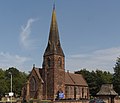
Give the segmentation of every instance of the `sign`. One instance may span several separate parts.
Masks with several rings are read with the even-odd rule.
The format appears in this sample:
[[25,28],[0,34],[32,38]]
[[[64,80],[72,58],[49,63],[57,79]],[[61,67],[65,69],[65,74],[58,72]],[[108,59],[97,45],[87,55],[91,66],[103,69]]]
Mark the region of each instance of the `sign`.
[[10,91],[9,96],[13,96],[14,94],[15,93],[11,92]]
[[64,94],[65,93],[61,92],[59,94],[59,99],[63,99],[64,98]]

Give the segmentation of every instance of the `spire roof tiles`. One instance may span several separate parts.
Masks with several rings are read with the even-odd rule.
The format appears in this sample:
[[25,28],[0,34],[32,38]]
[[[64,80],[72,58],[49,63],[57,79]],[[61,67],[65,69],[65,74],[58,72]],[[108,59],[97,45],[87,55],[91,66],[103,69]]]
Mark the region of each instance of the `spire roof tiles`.
[[60,42],[58,28],[56,16],[55,5],[53,7],[52,17],[50,29],[48,43],[47,48],[46,48],[44,56],[47,55],[55,54],[58,55],[64,56],[63,50],[62,50]]

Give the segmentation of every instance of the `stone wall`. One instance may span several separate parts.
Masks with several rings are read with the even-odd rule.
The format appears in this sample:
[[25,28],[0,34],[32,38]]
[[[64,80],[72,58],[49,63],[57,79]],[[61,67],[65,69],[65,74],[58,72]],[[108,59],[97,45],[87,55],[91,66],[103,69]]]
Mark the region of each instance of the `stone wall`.
[[[35,100],[26,102],[25,103],[89,103],[89,100],[82,100],[76,101],[78,100],[66,100],[54,101],[44,101]],[[19,102],[15,102],[18,103],[24,103],[22,101],[17,101]]]
[[56,101],[53,103],[89,103],[89,101],[87,100],[78,100],[80,101],[72,100],[67,100],[69,101],[65,100],[67,101]]
[[[66,100],[52,101],[45,101],[35,100],[31,100],[27,102],[30,103],[89,103],[89,100]],[[120,103],[120,99],[115,99],[114,103]],[[105,101],[105,103],[110,103],[107,99],[103,101]],[[16,103],[24,103],[21,101],[17,101],[19,102],[13,102]],[[1,101],[0,103],[2,103]],[[25,101],[25,103],[26,103],[26,102]]]

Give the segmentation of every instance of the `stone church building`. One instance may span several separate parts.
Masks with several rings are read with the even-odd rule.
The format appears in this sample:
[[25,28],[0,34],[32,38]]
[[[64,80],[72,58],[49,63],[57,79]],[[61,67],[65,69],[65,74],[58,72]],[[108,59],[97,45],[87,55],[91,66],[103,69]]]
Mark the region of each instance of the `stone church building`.
[[[59,35],[57,22],[56,17],[55,5],[54,5],[52,13],[52,17],[51,22],[49,35],[48,42],[46,49],[43,56],[43,61],[42,68],[36,68],[35,65],[34,65],[32,70],[28,78],[28,80],[22,90],[22,97],[27,100],[31,99],[31,98],[44,100],[43,99],[53,100],[62,98],[63,99],[88,99],[89,97],[89,90],[88,85],[82,75],[78,74],[70,73],[69,71],[65,72],[65,56],[61,46]],[[62,97],[60,97],[60,92],[62,95]]]

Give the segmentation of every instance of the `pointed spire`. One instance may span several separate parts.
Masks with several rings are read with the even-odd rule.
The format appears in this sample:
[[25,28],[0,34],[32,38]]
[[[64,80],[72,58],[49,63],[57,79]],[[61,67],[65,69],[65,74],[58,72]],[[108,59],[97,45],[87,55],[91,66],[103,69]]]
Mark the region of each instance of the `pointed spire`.
[[64,55],[64,54],[61,47],[59,36],[58,28],[56,16],[55,6],[55,2],[54,1],[52,16],[50,29],[48,42],[48,46],[47,47],[44,55],[57,54],[65,56]]

